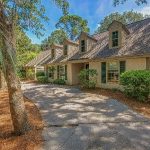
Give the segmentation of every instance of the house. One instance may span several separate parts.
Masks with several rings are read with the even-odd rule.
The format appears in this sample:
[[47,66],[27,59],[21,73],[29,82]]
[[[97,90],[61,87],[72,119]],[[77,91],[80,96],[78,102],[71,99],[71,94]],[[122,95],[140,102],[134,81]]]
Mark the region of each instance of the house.
[[[79,67],[84,66],[88,67],[91,69],[96,69],[98,73],[97,82],[97,87],[108,88],[120,88],[119,81],[120,74],[126,71],[133,70],[141,70],[150,69],[150,18],[133,23],[128,25],[124,25],[117,21],[113,21],[111,25],[109,26],[108,31],[98,34],[91,36],[83,32],[79,38],[79,52],[68,61],[72,64],[72,70],[74,70],[74,64]],[[72,77],[78,75],[79,71],[74,71]]]
[[133,70],[141,70],[150,69],[150,18],[148,18],[143,20],[126,25],[122,24],[123,23],[117,21],[113,21],[111,25],[109,26],[108,31],[101,33],[92,35],[82,32],[78,39],[78,41],[76,42],[66,39],[61,47],[58,52],[57,47],[52,47],[51,53],[51,57],[41,64],[46,68],[49,80],[61,79],[59,78],[64,79],[68,85],[76,85],[80,83],[78,75],[82,69],[96,69],[98,74],[97,79],[97,87],[108,88],[120,88],[119,82],[120,74],[126,71]]
[[[71,74],[71,68],[68,62],[71,57],[77,53],[78,53],[78,48],[79,44],[76,42],[70,41],[69,39],[65,39],[63,43],[63,45],[52,45],[51,49],[54,49],[51,52],[51,57],[50,57],[46,60],[40,65],[44,65],[47,71],[47,75],[49,79],[49,81],[53,81],[57,79],[62,79],[66,80],[66,83],[69,84],[71,83],[70,72]],[[55,55],[52,54],[54,53]]]
[[25,68],[26,72],[26,77],[31,79],[35,79],[36,81],[36,73],[39,71],[44,71],[44,67],[41,65],[39,64],[46,59],[48,57],[50,57],[51,50],[44,50],[46,51],[42,51],[41,54],[40,52],[38,56],[26,64],[24,68]]

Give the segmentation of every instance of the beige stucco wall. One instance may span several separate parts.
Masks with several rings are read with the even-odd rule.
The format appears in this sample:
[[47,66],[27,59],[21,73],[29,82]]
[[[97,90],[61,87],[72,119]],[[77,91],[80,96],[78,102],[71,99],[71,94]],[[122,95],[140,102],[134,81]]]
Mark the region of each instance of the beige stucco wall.
[[[126,58],[122,58],[120,59],[108,59],[103,61],[104,62],[106,62],[106,63],[110,61],[119,61],[117,62],[124,60],[126,61],[126,71],[133,70],[142,70],[146,69],[146,58],[130,58],[124,59]],[[117,88],[122,89],[122,88],[119,84],[118,82],[118,84],[114,83],[107,83],[107,81],[106,82],[106,84],[101,83],[101,63],[102,61],[94,61],[96,62],[89,62],[89,65],[90,69],[96,69],[98,74],[97,79],[97,85],[96,85],[97,87],[108,88],[112,89],[113,88]],[[107,72],[106,74],[106,80],[107,80]]]
[[89,69],[93,69],[97,70],[98,75],[97,78],[97,85],[96,85],[98,88],[101,82],[101,62],[100,61],[98,62],[89,62]]
[[93,40],[89,38],[87,38],[87,48],[88,46],[87,51],[91,50],[91,49],[96,42]]
[[146,58],[128,58],[130,59],[126,59],[126,69],[127,71],[134,70],[142,70],[146,69]]
[[118,31],[118,44],[117,48],[120,47],[122,47],[124,45],[126,38],[127,34],[122,26],[122,24],[117,22],[113,22],[109,28],[109,47],[111,50],[112,46],[112,32],[117,31]]
[[75,85],[79,84],[79,76],[78,76],[80,72],[84,67],[84,63],[78,63],[74,64],[70,64],[68,68],[69,69],[68,72],[69,70],[68,75],[68,84],[71,85]]
[[85,40],[85,47],[86,51],[87,51],[91,50],[92,46],[96,43],[96,41],[89,37],[84,33],[83,32],[79,38],[79,50],[81,53],[81,41],[84,40]]
[[68,56],[72,56],[74,54],[78,52],[78,46],[69,44],[68,47]]
[[67,65],[67,83],[68,85],[72,85],[73,81],[72,69],[72,65],[73,64],[69,63]]
[[150,70],[150,57],[147,57],[146,60],[146,69],[149,70]]
[[119,88],[120,89],[121,88],[120,85],[112,83],[107,83],[105,84],[101,83],[101,61],[97,61],[99,62],[90,62],[89,65],[90,69],[96,69],[98,74],[97,78],[97,82],[96,87],[107,88],[105,89]]

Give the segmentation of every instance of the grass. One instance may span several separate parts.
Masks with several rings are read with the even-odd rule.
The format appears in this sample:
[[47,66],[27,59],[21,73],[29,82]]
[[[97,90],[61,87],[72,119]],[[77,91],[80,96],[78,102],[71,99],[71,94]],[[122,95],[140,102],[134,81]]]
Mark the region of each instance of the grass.
[[25,98],[25,104],[28,115],[29,121],[33,129],[25,134],[26,135],[18,136],[14,136],[12,133],[13,129],[10,112],[9,109],[9,102],[8,95],[7,91],[0,91],[0,150],[32,150],[40,148],[41,145],[43,140],[41,135],[42,135],[43,124],[39,111],[32,101],[29,101],[31,100]]

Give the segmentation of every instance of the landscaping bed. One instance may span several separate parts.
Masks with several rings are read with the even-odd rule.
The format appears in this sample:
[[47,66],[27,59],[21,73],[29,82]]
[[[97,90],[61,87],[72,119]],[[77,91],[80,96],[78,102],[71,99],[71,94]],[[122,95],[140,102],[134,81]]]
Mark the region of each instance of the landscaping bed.
[[149,118],[150,118],[150,100],[147,102],[142,102],[135,100],[137,99],[130,98],[124,95],[122,92],[114,90],[104,89],[97,88],[95,89],[87,89],[82,91],[86,92],[96,94],[108,97],[109,98],[115,99],[125,104],[129,107],[137,112],[138,112]]
[[9,107],[9,102],[8,95],[7,91],[0,91],[0,150],[31,150],[40,148],[41,145],[43,140],[42,137],[42,130],[44,125],[43,124],[39,111],[32,101],[31,101],[26,98],[25,99],[25,104],[28,115],[29,121],[32,127],[32,130],[28,132],[24,135],[20,136],[16,136],[12,134],[13,128],[10,114]]

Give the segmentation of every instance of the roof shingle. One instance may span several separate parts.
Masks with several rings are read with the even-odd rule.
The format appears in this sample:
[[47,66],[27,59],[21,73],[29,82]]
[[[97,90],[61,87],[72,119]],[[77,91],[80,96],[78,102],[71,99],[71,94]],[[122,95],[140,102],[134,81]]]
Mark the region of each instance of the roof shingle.
[[98,40],[98,41],[91,50],[83,54],[79,54],[79,53],[73,56],[70,60],[87,59],[96,59],[114,57],[132,56],[139,55],[150,54],[150,18],[147,18],[147,19],[130,24],[126,26],[130,33],[127,37],[123,46],[123,47],[116,49],[109,49],[109,33],[108,31],[98,34],[93,35],[94,38]]

